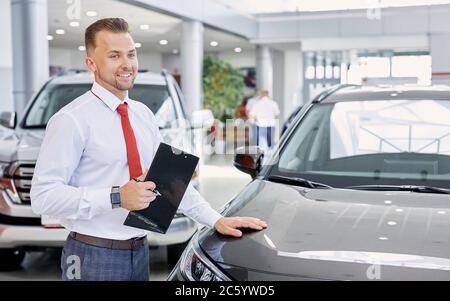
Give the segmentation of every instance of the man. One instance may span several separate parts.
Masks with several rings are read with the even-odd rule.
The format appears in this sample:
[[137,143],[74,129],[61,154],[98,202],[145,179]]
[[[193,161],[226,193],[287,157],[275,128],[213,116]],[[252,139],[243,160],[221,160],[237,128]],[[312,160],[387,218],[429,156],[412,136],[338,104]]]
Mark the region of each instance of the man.
[[261,98],[253,104],[251,108],[249,113],[250,119],[255,121],[256,125],[256,133],[257,143],[255,143],[267,152],[270,152],[272,149],[275,131],[276,120],[280,113],[279,107],[276,102],[269,98],[269,94],[267,90],[263,90],[261,93]]
[[257,89],[253,97],[249,98],[246,105],[247,117],[248,115],[256,101],[262,96],[262,91]]
[[[153,113],[143,104],[128,98],[128,90],[132,88],[138,69],[137,53],[126,21],[119,18],[101,19],[90,25],[85,31],[85,41],[87,53],[86,65],[95,76],[95,82],[90,90],[61,109],[49,120],[32,181],[31,196],[32,210],[38,214],[56,217],[70,232],[63,250],[61,265],[63,280],[72,280],[72,263],[80,263],[80,280],[149,280],[149,257],[146,237],[147,231],[122,225],[129,211],[145,209],[157,197],[150,189],[155,189],[155,182],[136,182],[133,178],[144,179],[143,166],[149,166],[162,139]],[[179,207],[185,214],[225,235],[240,237],[243,233],[237,228],[249,228],[260,230],[266,227],[266,223],[256,218],[223,217],[212,208],[190,184]],[[121,197],[118,205],[112,195]]]
[[246,107],[246,115],[247,115],[250,128],[251,136],[251,145],[257,145],[257,127],[253,120],[250,117],[250,112],[254,104],[260,99],[262,90],[256,90],[254,96],[250,98],[247,102]]

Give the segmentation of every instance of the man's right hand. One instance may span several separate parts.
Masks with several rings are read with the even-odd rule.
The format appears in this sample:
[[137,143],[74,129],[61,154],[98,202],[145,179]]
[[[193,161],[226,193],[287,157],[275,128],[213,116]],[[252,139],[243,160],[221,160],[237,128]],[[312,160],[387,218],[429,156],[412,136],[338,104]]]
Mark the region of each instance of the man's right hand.
[[[147,189],[154,190],[156,187],[155,183],[150,181],[145,182],[138,182],[134,180],[131,180],[118,189],[121,196],[121,207],[131,211],[141,210],[147,208],[152,201],[156,199],[156,194]],[[145,173],[137,179],[141,181],[145,180]]]

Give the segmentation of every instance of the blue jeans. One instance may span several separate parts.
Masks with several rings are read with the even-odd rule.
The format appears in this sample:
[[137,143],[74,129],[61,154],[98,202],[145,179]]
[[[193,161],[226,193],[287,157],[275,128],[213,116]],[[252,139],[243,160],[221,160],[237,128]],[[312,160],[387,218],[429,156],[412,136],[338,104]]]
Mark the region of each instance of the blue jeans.
[[71,281],[77,280],[82,281],[148,281],[150,272],[149,267],[149,249],[147,239],[145,239],[145,244],[142,248],[135,250],[127,250],[103,248],[83,243],[74,239],[69,235],[66,241],[62,254],[61,262],[62,276],[62,280]]
[[256,127],[256,131],[257,145],[259,146],[271,148],[273,144],[274,139],[275,127],[262,127],[258,126]]

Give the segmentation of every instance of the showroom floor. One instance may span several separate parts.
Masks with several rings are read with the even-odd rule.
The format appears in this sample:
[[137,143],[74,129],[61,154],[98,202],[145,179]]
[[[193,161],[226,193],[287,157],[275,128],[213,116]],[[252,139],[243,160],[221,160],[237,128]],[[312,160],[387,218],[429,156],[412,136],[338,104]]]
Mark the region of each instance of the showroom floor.
[[[201,168],[200,177],[200,192],[211,204],[214,209],[218,208],[238,192],[250,181],[250,177],[234,168],[231,162],[232,156],[215,155],[211,158],[208,163]],[[27,253],[21,270],[0,273],[0,280],[60,280],[60,270],[59,266],[60,256],[60,250],[49,250],[45,252],[35,252]],[[165,248],[158,248],[156,249],[151,249],[150,264],[151,275],[150,280],[154,281],[161,280],[165,280],[171,270],[167,269]],[[223,189],[225,183],[228,189]]]

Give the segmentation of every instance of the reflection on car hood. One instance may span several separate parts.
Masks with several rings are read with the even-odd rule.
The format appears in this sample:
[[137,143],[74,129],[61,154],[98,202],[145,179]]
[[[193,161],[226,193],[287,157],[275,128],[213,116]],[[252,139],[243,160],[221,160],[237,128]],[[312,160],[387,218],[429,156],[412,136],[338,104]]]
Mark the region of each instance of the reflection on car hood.
[[419,194],[411,192],[390,192],[356,191],[340,189],[308,189],[264,181],[256,180],[247,186],[237,197],[225,214],[231,216],[253,216],[267,221],[269,227],[262,231],[244,233],[244,237],[236,239],[219,235],[210,230],[200,237],[200,245],[210,258],[216,261],[233,278],[239,280],[288,280],[311,279],[358,280],[380,279],[385,280],[425,280],[450,279],[450,199],[449,195],[433,194]]

